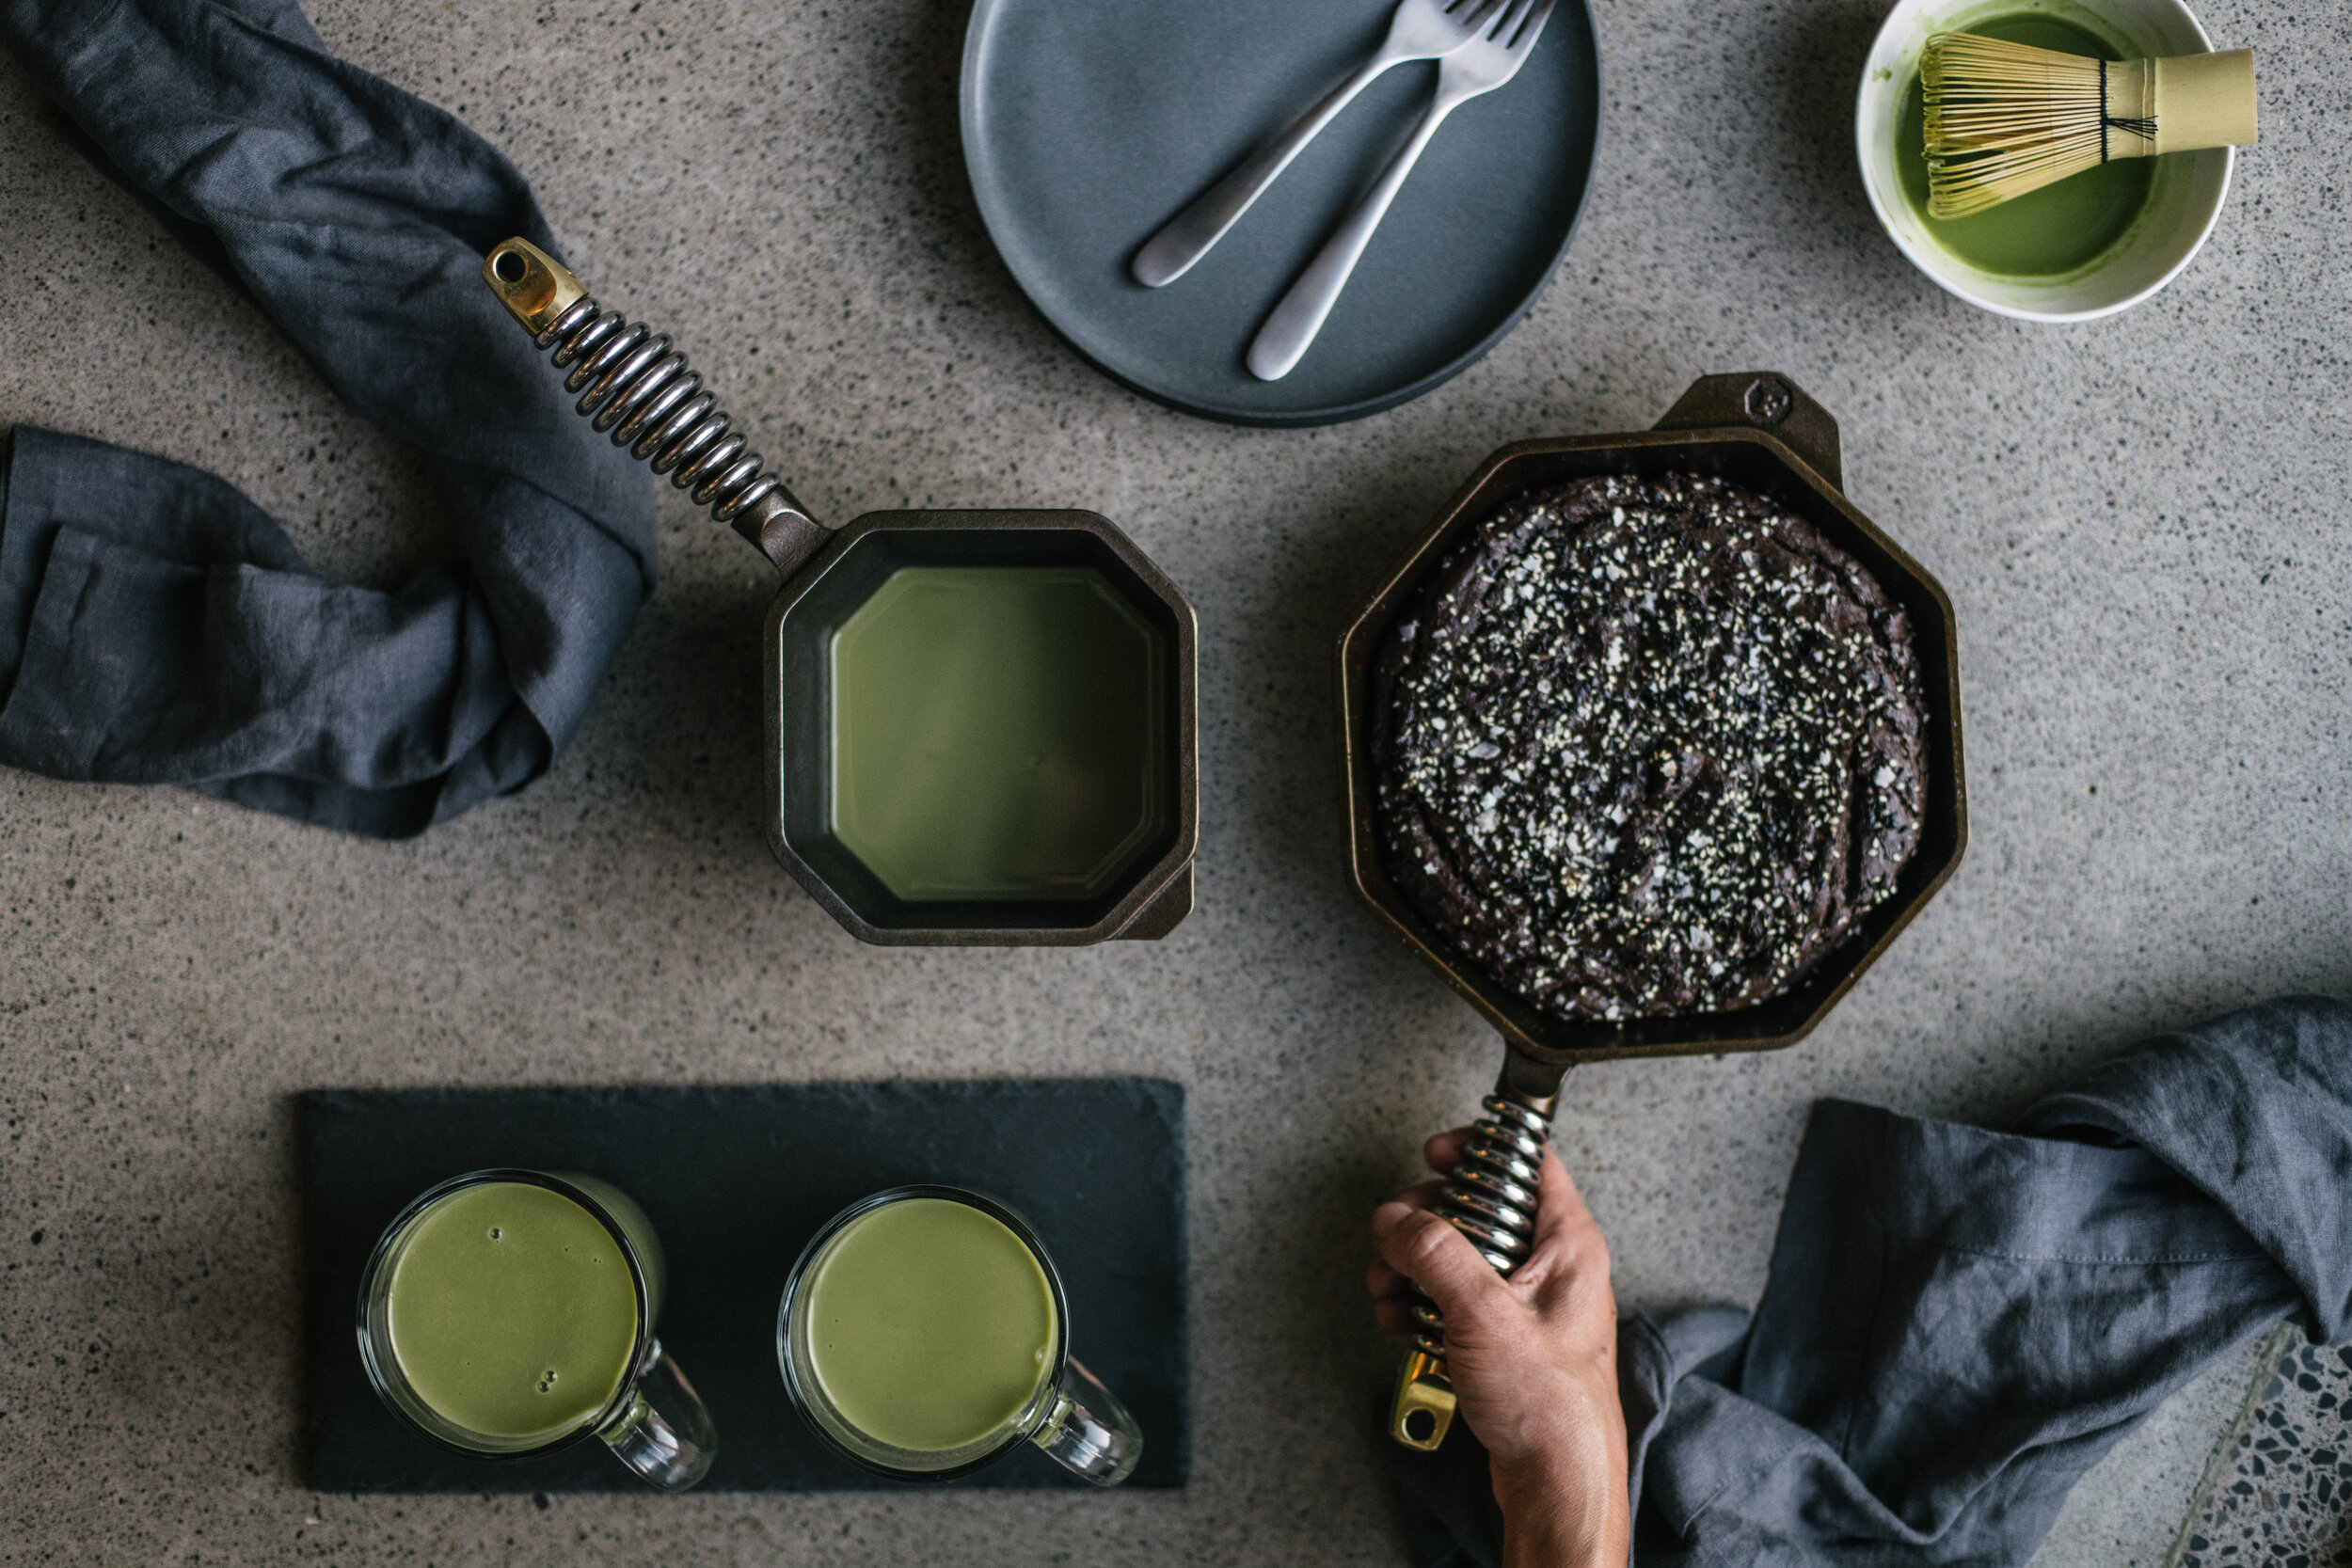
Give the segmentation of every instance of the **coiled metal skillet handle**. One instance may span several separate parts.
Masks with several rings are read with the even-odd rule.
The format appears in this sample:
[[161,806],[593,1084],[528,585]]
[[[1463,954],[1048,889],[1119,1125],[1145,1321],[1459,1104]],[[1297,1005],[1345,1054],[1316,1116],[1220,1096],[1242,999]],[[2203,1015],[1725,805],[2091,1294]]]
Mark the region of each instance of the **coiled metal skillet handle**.
[[484,261],[483,278],[556,367],[567,369],[566,390],[581,393],[577,411],[677,486],[759,548],[787,576],[830,536],[773,474],[765,473],[741,433],[728,433],[731,421],[668,339],[598,307],[580,279],[550,256],[521,238],[511,238],[492,249]]
[[[1487,1116],[1474,1123],[1462,1157],[1434,1209],[1466,1236],[1496,1271],[1507,1277],[1532,1250],[1541,1169],[1550,1117],[1555,1111],[1563,1068],[1537,1063],[1514,1051],[1495,1092],[1483,1101]],[[1450,1429],[1457,1404],[1445,1362],[1442,1314],[1418,1289],[1413,1293],[1414,1346],[1401,1366],[1390,1418],[1390,1435],[1403,1446],[1423,1451],[1437,1450]]]

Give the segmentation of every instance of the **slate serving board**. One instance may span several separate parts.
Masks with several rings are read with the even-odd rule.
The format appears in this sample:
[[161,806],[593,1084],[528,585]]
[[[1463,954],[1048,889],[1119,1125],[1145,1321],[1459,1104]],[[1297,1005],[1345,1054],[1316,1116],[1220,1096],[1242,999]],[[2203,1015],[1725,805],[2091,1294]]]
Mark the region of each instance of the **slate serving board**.
[[[713,1411],[721,1445],[706,1491],[873,1491],[907,1485],[870,1474],[823,1449],[787,1402],[774,1354],[774,1323],[784,1280],[804,1243],[835,1212],[865,1194],[901,1183],[934,1180],[984,1190],[1021,1211],[1043,1239],[1065,1280],[1073,1352],[1129,1404],[1147,1438],[1133,1487],[1182,1487],[1189,1468],[1183,1089],[1169,1081],[1110,1079],[738,1086],[310,1091],[299,1097],[308,1481],[313,1490],[342,1493],[613,1492],[639,1485],[595,1438],[546,1458],[495,1463],[447,1453],[393,1418],[365,1383],[353,1320],[361,1271],[378,1235],[411,1197],[445,1177],[495,1164],[578,1171],[612,1180],[645,1208],[669,1255],[670,1296],[659,1333]],[[1035,1449],[1024,1444],[994,1465],[942,1485],[988,1489],[1086,1488]]]

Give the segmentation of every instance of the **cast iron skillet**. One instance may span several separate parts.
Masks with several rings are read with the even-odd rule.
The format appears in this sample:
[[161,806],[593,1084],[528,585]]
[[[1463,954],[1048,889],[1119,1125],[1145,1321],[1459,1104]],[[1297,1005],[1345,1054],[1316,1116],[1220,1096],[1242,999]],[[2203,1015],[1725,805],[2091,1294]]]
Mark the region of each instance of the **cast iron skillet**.
[[[1505,1037],[1505,1068],[1464,1167],[1438,1207],[1506,1274],[1523,1253],[1534,1171],[1565,1069],[1605,1058],[1772,1050],[1791,1045],[1813,1029],[1955,871],[1967,841],[1956,630],[1950,601],[1937,580],[1844,498],[1838,430],[1833,418],[1782,375],[1750,372],[1700,378],[1649,432],[1522,441],[1493,453],[1411,546],[1343,634],[1338,650],[1341,730],[1347,787],[1350,875],[1373,911]],[[1459,955],[1392,886],[1384,867],[1375,813],[1374,664],[1391,626],[1463,531],[1525,491],[1570,479],[1629,472],[1649,476],[1675,470],[1719,477],[1768,496],[1814,524],[1833,543],[1859,560],[1910,616],[1923,683],[1927,799],[1919,844],[1899,878],[1895,895],[1869,911],[1838,946],[1790,991],[1748,1009],[1620,1022],[1562,1019],[1534,1008]],[[1434,1310],[1402,1380],[1391,1432],[1410,1447],[1435,1448],[1452,1416]]]
[[[861,940],[881,944],[1075,945],[1109,939],[1160,939],[1190,911],[1198,826],[1196,623],[1184,593],[1112,522],[1091,512],[1034,510],[869,513],[838,531],[820,524],[762,464],[667,337],[600,308],[579,278],[545,251],[516,236],[497,245],[484,258],[483,279],[539,349],[550,351],[580,414],[761,550],[784,579],[766,622],[764,734],[768,751],[765,827],[772,852],[816,900]],[[1153,629],[1163,647],[1156,704],[1167,726],[1162,749],[1164,816],[1101,895],[1079,901],[910,901],[898,898],[838,840],[832,826],[831,638],[848,617],[899,566],[1043,565],[1089,565]]]
[[[863,942],[896,945],[1077,945],[1110,939],[1157,939],[1169,933],[1192,908],[1198,825],[1196,630],[1193,609],[1182,592],[1116,525],[1089,511],[965,511],[869,513],[830,535],[806,556],[776,562],[786,579],[768,611],[763,641],[766,834],[773,853],[807,892]],[[831,640],[841,626],[899,566],[1089,565],[1157,631],[1166,656],[1161,661],[1165,819],[1111,888],[1090,900],[1073,902],[906,901],[898,897],[839,841],[833,827]]]

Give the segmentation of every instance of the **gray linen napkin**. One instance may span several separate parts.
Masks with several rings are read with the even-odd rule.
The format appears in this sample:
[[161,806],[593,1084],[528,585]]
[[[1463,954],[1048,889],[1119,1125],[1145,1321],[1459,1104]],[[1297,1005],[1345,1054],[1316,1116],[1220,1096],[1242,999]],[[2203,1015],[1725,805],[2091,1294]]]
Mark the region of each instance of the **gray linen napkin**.
[[655,578],[652,480],[568,410],[559,384],[478,277],[482,253],[512,233],[555,248],[527,183],[502,155],[445,112],[330,55],[295,6],[265,0],[10,0],[0,8],[0,34],[72,123],[70,137],[281,326],[351,407],[422,453],[465,559],[432,568],[394,594],[333,585],[311,573],[277,524],[226,483],[194,468],[99,442],[18,426],[0,491],[0,763],[71,780],[184,784],[219,798],[358,832],[405,837],[537,777],[574,733]]
[[[1621,1389],[1634,1451],[1635,1560],[1645,1568],[2024,1564],[2048,1531],[2074,1481],[2161,1402],[2232,1347],[2284,1320],[2328,1341],[2352,1329],[2352,1006],[2319,996],[2281,999],[2147,1042],[2031,1108],[2014,1134],[1909,1117],[1837,1100],[1815,1107],[1793,1171],[1763,1297],[1752,1316],[1723,1307],[1628,1318],[1620,1326]],[[1435,1457],[1395,1453],[1409,1534],[1422,1561],[1460,1568],[1498,1561],[1502,1533],[1482,1452],[1463,1433]]]

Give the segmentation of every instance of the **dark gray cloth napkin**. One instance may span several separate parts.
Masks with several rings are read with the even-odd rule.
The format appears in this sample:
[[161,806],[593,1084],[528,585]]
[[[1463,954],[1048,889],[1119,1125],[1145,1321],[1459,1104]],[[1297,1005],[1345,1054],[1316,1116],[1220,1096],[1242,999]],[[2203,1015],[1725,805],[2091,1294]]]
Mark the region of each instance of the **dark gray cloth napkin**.
[[[2156,1405],[2233,1345],[2286,1319],[2330,1341],[2352,1328],[2352,1006],[2322,996],[2273,1001],[2142,1045],[2032,1108],[2013,1134],[1931,1121],[1834,1100],[1814,1109],[1790,1181],[1764,1295],[1753,1316],[1722,1307],[1627,1319],[1619,1331],[1622,1389],[1633,1449],[1637,1563],[1657,1566],[2024,1564],[2048,1531],[2074,1482]],[[1409,1531],[1426,1563],[1495,1563],[1502,1535],[1482,1450],[1459,1434],[1436,1457],[1396,1453]]]
[[538,776],[573,734],[655,578],[653,481],[571,412],[555,376],[479,278],[482,254],[515,233],[555,249],[527,182],[501,154],[445,112],[330,55],[297,8],[281,0],[10,0],[0,8],[0,34],[72,121],[84,150],[283,327],[346,404],[423,455],[463,556],[389,594],[331,584],[312,574],[276,523],[224,481],[188,467],[98,442],[19,425],[0,495],[0,763],[72,780],[183,784],[245,804],[363,833],[407,836]]

